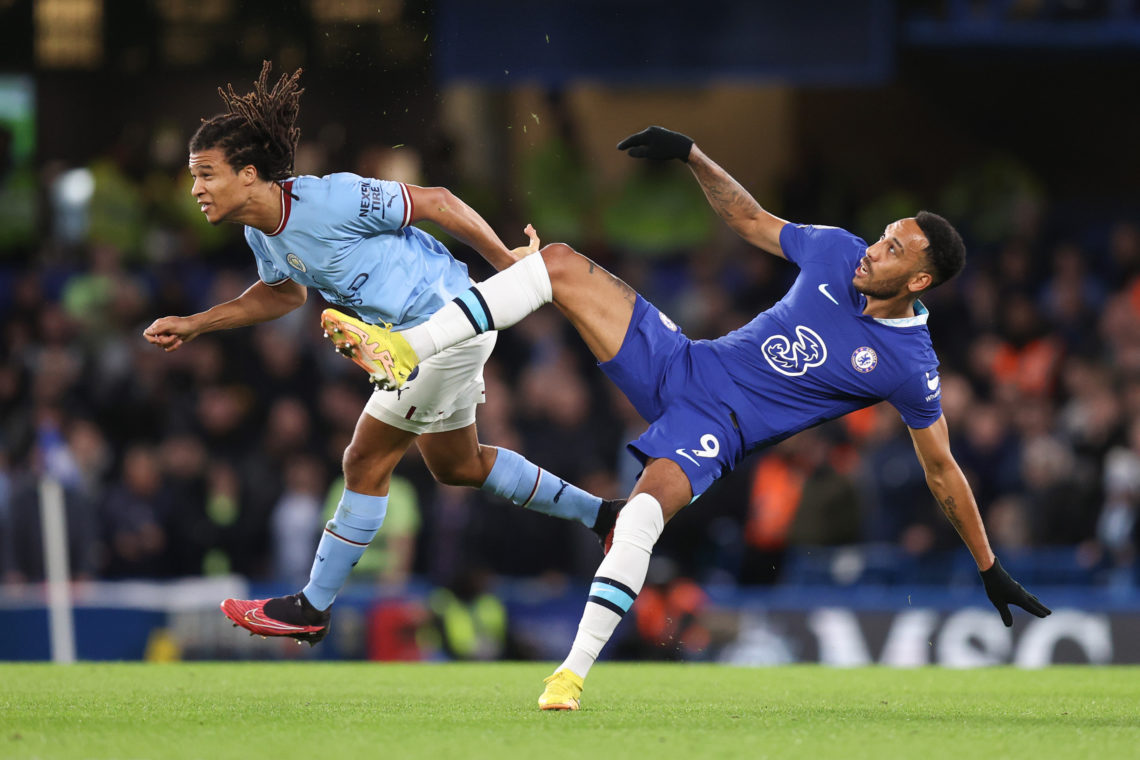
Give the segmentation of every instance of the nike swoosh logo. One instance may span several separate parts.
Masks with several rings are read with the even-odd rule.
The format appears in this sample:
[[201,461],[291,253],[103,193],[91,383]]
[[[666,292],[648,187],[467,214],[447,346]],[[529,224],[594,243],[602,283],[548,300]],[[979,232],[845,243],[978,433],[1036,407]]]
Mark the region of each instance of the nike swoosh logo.
[[284,632],[307,632],[313,626],[298,626],[267,618],[261,614],[259,610],[255,609],[251,609],[245,613],[244,618],[249,623],[266,628]]
[[940,378],[936,375],[932,380],[930,377],[929,372],[926,373],[927,381],[927,385],[929,389],[933,391],[938,387],[940,383]]
[[818,286],[818,290],[827,298],[835,304],[839,305],[838,301],[827,291],[828,285],[827,283],[823,283]]
[[684,448],[679,448],[675,450],[677,454],[683,456],[692,461],[700,468],[700,463],[695,460],[688,454]]

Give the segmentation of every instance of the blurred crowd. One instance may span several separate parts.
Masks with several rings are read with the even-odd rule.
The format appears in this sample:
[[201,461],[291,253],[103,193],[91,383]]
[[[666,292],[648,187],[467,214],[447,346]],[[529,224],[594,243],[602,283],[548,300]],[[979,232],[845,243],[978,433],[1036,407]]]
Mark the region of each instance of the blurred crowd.
[[[371,388],[362,372],[332,350],[319,329],[320,296],[283,319],[255,327],[205,335],[169,354],[144,342],[141,330],[157,316],[195,312],[239,295],[257,276],[239,228],[205,225],[190,197],[182,137],[162,131],[148,137],[146,152],[116,150],[80,168],[45,165],[36,190],[42,211],[33,239],[8,241],[0,257],[0,579],[14,583],[43,577],[38,482],[49,475],[65,487],[72,575],[81,579],[160,578],[232,573],[299,586],[306,579],[320,530],[340,497],[340,458]],[[996,550],[1007,557],[1060,546],[1068,563],[1094,581],[1135,583],[1140,495],[1140,230],[1135,219],[1096,208],[1062,209],[1039,188],[1029,171],[1011,162],[991,160],[930,191],[870,197],[806,166],[768,204],[786,219],[843,226],[873,241],[885,223],[927,206],[959,224],[971,253],[965,274],[924,298],[941,367],[944,406],[956,455],[973,487]],[[864,553],[933,561],[960,546],[927,489],[904,425],[891,407],[880,405],[809,431],[752,457],[683,513],[663,536],[650,586],[663,589],[673,576],[744,585],[780,582],[796,571],[795,557],[814,547],[864,546]],[[504,234],[525,217],[549,240],[564,237],[654,301],[693,338],[712,338],[736,328],[780,298],[796,274],[793,265],[750,249],[720,226],[683,168],[641,166],[604,208],[586,208],[588,170],[554,148],[535,153],[520,173],[531,207],[496,211],[491,223]],[[486,372],[487,395],[477,420],[483,443],[513,448],[567,480],[608,498],[626,495],[639,469],[623,448],[645,425],[604,377],[559,313],[548,306],[501,336]],[[396,471],[387,521],[357,571],[360,576],[398,585],[414,577],[454,588],[501,576],[538,577],[554,582],[589,577],[602,554],[586,528],[527,512],[475,490],[436,485],[413,449]],[[298,173],[346,168],[368,175],[426,183],[413,150],[366,150],[354,167],[324,167],[318,151],[302,145]],[[490,273],[469,251],[449,243],[477,279]]]

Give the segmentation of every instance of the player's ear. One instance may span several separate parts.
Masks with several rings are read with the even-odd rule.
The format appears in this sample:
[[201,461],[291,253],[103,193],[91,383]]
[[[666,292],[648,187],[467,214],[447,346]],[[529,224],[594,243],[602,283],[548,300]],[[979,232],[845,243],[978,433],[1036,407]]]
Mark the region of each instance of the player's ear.
[[920,293],[928,289],[933,286],[933,276],[929,273],[921,270],[912,275],[908,284],[909,292],[916,293]]
[[241,169],[238,173],[240,177],[245,184],[250,184],[258,178],[258,172],[255,166],[251,164],[248,164]]

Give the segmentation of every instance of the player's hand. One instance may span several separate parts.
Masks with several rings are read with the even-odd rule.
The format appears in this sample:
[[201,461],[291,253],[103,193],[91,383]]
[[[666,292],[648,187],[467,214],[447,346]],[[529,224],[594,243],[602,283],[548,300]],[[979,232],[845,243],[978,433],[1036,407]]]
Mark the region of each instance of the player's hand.
[[1013,618],[1008,605],[1013,603],[1038,617],[1047,617],[1052,611],[1040,603],[1036,596],[1031,594],[1008,574],[996,558],[990,569],[980,572],[987,596],[999,612],[1006,627],[1012,626]]
[[536,231],[530,223],[523,229],[529,240],[527,245],[514,248],[511,252],[517,261],[538,251],[540,246],[540,241]]
[[626,138],[617,145],[618,150],[628,150],[628,156],[661,160],[678,159],[687,163],[694,141],[686,135],[657,126],[653,126]]
[[176,350],[199,334],[199,330],[190,318],[170,316],[155,320],[143,333],[145,339],[149,342],[162,348],[167,352]]

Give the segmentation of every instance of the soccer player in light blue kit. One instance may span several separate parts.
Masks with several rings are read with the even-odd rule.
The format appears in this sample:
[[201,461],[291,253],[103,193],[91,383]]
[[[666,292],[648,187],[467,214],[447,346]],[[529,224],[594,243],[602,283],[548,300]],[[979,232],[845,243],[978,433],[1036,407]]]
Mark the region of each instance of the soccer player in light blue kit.
[[[242,95],[219,89],[228,111],[204,122],[190,141],[189,167],[194,179],[192,191],[208,221],[241,223],[256,260],[259,279],[238,298],[189,317],[164,317],[153,322],[143,333],[148,341],[170,352],[202,333],[254,324],[277,318],[305,304],[308,287],[317,288],[327,301],[355,310],[360,320],[330,309],[322,316],[322,324],[340,350],[373,374],[382,360],[354,341],[370,324],[387,323],[402,329],[419,323],[472,286],[464,264],[454,259],[442,243],[411,224],[431,220],[502,270],[534,248],[508,249],[477,213],[444,188],[426,188],[343,173],[323,177],[291,176],[299,130],[293,126],[298,112],[300,70],[269,87],[267,61],[252,92]],[[407,448],[415,441],[433,475],[442,483],[478,487],[535,511],[583,523],[604,538],[611,529],[621,501],[604,501],[544,471],[513,451],[479,444],[474,417],[485,390],[481,371],[493,348],[496,333],[487,330],[423,363],[414,378],[398,392],[376,389],[365,407],[343,460],[345,490],[332,520],[327,523],[316,553],[309,583],[297,594],[266,600],[224,600],[222,610],[236,624],[264,636],[289,636],[315,645],[329,631],[329,609],[351,570],[381,526],[385,515],[390,475]]]
[[838,228],[790,224],[763,210],[751,195],[684,135],[653,126],[619,143],[633,157],[687,161],[715,211],[748,243],[797,264],[801,272],[786,297],[744,327],[713,341],[689,341],[672,321],[619,280],[564,244],[553,244],[478,285],[424,323],[398,334],[374,329],[369,336],[394,356],[390,384],[398,384],[418,362],[478,333],[485,322],[505,329],[544,302],[553,301],[569,318],[608,374],[651,425],[629,448],[645,467],[616,523],[608,553],[598,570],[570,654],[548,679],[538,704],[542,709],[577,710],[585,676],[642,587],[652,550],[667,521],[751,452],[823,422],[886,399],[894,406],[908,427],[931,492],[975,558],[988,596],[1009,627],[1013,603],[1042,618],[1051,612],[1007,574],[992,551],[972,492],[950,451],[947,426],[941,410],[938,365],[926,325],[928,314],[918,296],[961,271],[966,253],[959,235],[945,219],[927,212],[891,223],[873,246]]

